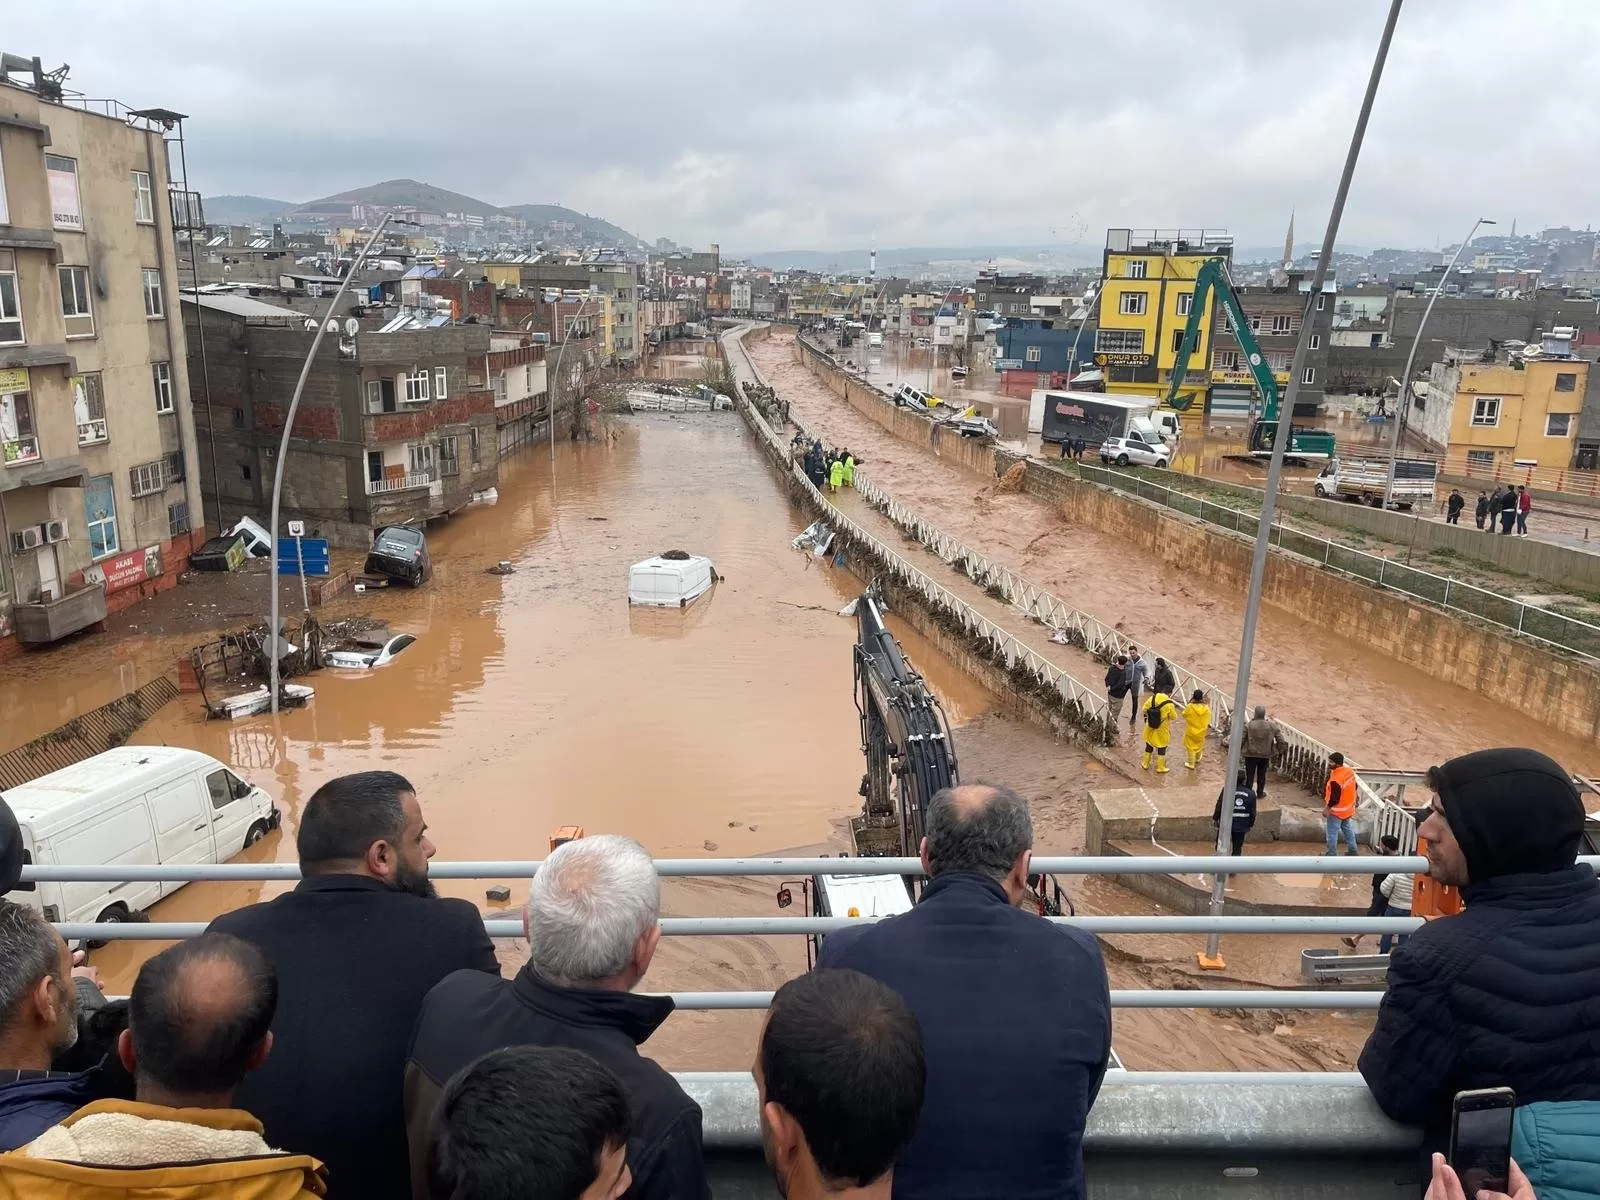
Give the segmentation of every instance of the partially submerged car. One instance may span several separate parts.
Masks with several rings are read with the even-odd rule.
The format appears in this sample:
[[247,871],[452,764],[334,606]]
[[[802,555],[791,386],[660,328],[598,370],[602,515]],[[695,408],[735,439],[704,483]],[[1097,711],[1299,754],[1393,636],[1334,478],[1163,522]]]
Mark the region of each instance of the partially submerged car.
[[359,646],[353,649],[330,651],[323,656],[328,667],[344,669],[371,669],[385,666],[417,639],[414,635],[403,633],[392,637],[380,645],[372,646]]
[[432,567],[425,537],[419,529],[406,525],[393,525],[378,530],[364,566],[365,574],[382,576],[392,581],[414,587],[419,586],[431,579]]

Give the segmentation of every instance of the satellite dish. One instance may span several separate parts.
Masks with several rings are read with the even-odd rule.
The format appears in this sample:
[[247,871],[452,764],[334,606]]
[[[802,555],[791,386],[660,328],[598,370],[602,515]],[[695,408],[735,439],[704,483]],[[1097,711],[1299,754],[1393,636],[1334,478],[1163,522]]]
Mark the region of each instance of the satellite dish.
[[307,318],[304,322],[304,328],[308,331],[315,331],[318,326],[314,318]]
[[326,328],[326,332],[337,333],[339,330],[339,321],[335,318],[330,318],[327,323]]
[[356,336],[360,329],[360,323],[355,317],[349,317],[344,324],[344,329],[347,336],[352,337]]

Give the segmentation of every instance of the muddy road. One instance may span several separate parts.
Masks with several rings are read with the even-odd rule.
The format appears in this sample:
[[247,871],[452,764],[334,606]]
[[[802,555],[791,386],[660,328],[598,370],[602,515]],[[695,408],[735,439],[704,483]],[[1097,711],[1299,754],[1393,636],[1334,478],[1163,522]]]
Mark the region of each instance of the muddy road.
[[[771,338],[748,343],[756,364],[796,413],[835,444],[848,445],[870,478],[947,531],[1053,593],[1226,688],[1233,684],[1243,598],[1158,564],[1096,529],[1068,524],[1051,507],[1027,495],[1010,494],[895,438],[848,406],[793,358],[792,338],[775,329]],[[1250,697],[1365,766],[1418,770],[1452,755],[1491,745],[1522,744],[1542,749],[1582,775],[1600,770],[1600,748],[1562,735],[1341,637],[1338,613],[1316,626],[1265,605],[1258,631]]]

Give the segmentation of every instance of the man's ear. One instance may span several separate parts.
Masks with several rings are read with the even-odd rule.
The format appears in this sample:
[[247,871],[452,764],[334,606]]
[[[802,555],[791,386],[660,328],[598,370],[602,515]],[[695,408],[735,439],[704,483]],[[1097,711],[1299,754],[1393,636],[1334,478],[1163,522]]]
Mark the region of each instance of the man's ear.
[[258,1044],[252,1051],[247,1062],[247,1070],[254,1070],[259,1068],[265,1061],[270,1053],[274,1040],[273,1033],[269,1030]]
[[130,1075],[137,1075],[137,1065],[131,1032],[125,1028],[119,1035],[116,1044],[116,1050],[117,1056],[123,1067]]
[[801,1156],[805,1143],[804,1134],[798,1123],[788,1111],[776,1102],[768,1101],[762,1109],[771,1135],[775,1172],[782,1178],[789,1178]]

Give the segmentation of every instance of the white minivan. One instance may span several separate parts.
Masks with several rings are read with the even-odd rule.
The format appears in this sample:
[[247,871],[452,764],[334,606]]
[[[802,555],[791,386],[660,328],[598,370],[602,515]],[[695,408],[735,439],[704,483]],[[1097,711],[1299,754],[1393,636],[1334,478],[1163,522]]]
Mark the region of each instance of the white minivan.
[[[178,747],[129,745],[116,748],[43,776],[4,793],[21,829],[25,863],[56,866],[204,864],[223,862],[279,826],[280,814],[267,794],[204,753]],[[183,882],[24,882],[9,898],[39,908],[48,921],[116,923],[133,919],[152,904],[182,887]]]

